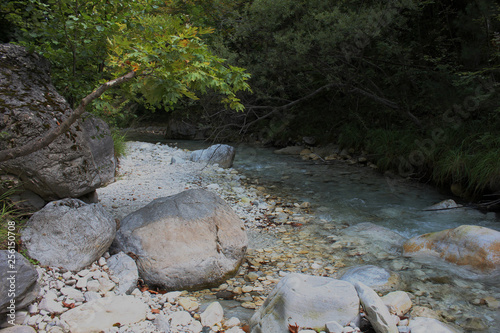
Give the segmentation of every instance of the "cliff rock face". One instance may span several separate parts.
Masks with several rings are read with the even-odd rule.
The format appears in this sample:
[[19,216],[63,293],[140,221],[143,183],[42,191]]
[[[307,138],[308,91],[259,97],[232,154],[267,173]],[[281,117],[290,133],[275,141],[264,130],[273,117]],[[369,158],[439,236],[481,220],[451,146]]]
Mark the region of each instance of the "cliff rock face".
[[[87,114],[73,125],[70,130],[43,149],[26,156],[0,163],[0,174],[13,176],[19,179],[25,189],[34,192],[47,201],[70,197],[79,197],[92,192],[97,188],[111,181],[114,177],[115,163],[113,144],[109,128],[105,122]],[[28,144],[65,120],[72,111],[68,103],[55,89],[50,80],[50,66],[47,60],[36,54],[30,54],[24,47],[8,44],[0,44],[0,150],[11,148],[24,144]]]

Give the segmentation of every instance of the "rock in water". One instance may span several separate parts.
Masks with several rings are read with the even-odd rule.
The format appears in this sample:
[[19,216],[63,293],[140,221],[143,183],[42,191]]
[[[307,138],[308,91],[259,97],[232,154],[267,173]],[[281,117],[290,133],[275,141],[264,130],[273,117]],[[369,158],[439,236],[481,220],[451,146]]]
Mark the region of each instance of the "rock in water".
[[347,281],[353,284],[357,281],[361,282],[378,292],[384,292],[396,290],[401,286],[401,280],[398,275],[383,268],[372,265],[364,265],[362,266],[356,266],[348,268],[343,272],[340,278],[342,280]]
[[[113,143],[108,125],[100,119],[87,115],[72,126],[68,132],[60,136],[47,147],[23,157],[12,159],[0,164],[1,174],[10,174],[18,178],[26,189],[35,193],[47,201],[70,197],[80,197],[113,180],[115,169],[115,163]],[[0,44],[0,91],[2,107],[2,116],[0,120],[0,131],[5,133],[0,143],[0,151],[30,143],[44,135],[68,118],[72,111],[68,103],[57,92],[50,80],[50,66],[48,60],[36,54],[30,53],[23,47],[10,44]]]
[[360,282],[356,282],[355,287],[362,305],[367,315],[369,321],[377,333],[399,333],[398,329],[390,314],[388,309],[384,303],[374,290]]
[[219,302],[212,302],[207,308],[201,315],[201,322],[203,326],[211,327],[220,322],[221,322],[224,316],[224,312],[222,307]]
[[471,267],[476,271],[480,273],[491,273],[500,271],[500,232],[495,230],[479,226],[463,225],[456,228],[422,235],[412,238],[404,244],[404,256],[424,256],[437,257],[458,265],[465,265]]
[[401,251],[401,248],[406,239],[395,231],[389,229],[370,222],[362,222],[341,231],[341,234],[352,237],[356,239],[360,238],[381,249],[387,252]]
[[409,327],[412,333],[457,333],[461,331],[457,330],[450,326],[437,320],[432,318],[417,317],[410,320]]
[[301,151],[303,151],[305,147],[303,146],[290,146],[280,149],[274,151],[275,154],[282,155],[300,155]]
[[232,166],[234,160],[235,154],[235,150],[232,146],[221,144],[216,144],[218,145],[213,145],[206,149],[198,150],[192,152],[190,158],[191,161],[196,162],[205,162],[211,164],[217,164],[223,168],[228,168]]
[[62,267],[73,271],[82,269],[100,258],[107,250],[111,244],[116,233],[116,223],[108,212],[99,204],[87,204],[77,199],[65,199],[51,202],[29,219],[21,234],[22,241],[28,252],[29,256],[39,261],[41,265],[58,267]]
[[[7,314],[7,319],[10,320],[9,314],[14,314],[14,319],[16,311],[22,309],[27,306],[37,298],[40,288],[37,282],[38,274],[34,266],[18,252],[6,250],[0,250],[0,278],[2,282],[0,284],[0,314]],[[12,298],[15,302],[13,308],[11,304]],[[12,291],[8,290],[15,290],[15,295],[12,295]]]
[[148,309],[148,305],[141,300],[129,295],[124,296],[119,296],[107,297],[94,300],[72,309],[61,315],[61,319],[65,321],[69,326],[72,333],[89,333],[100,332],[108,328],[112,328],[114,324],[126,325],[139,322],[145,319]]
[[173,196],[157,199],[137,211],[130,214],[123,219],[112,248],[114,252],[122,251],[126,253],[131,252],[137,256],[136,262],[141,276],[148,285],[161,287],[170,290],[195,289],[220,284],[237,271],[244,257],[248,242],[243,223],[226,202],[212,192],[199,189],[191,189]]
[[262,307],[258,309],[251,320],[251,333],[289,333],[288,325],[297,325],[301,327],[306,327],[324,329],[326,322],[336,321],[341,325],[346,325],[351,322],[359,323],[359,299],[353,285],[349,282],[337,280],[330,278],[293,273],[284,277],[269,295]]
[[388,308],[390,313],[395,314],[401,316],[409,312],[412,306],[412,302],[409,296],[406,292],[402,291],[394,291],[382,297],[382,300]]
[[447,210],[454,209],[462,207],[462,206],[457,204],[454,200],[450,199],[448,199],[443,201],[442,201],[426,208],[423,210],[430,211],[434,211]]

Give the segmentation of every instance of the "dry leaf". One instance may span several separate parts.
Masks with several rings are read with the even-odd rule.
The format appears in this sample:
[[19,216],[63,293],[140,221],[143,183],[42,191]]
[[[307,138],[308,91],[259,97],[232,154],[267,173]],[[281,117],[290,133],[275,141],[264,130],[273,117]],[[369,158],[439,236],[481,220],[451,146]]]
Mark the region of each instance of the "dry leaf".
[[289,331],[291,333],[298,333],[299,331],[299,327],[296,322],[295,325],[291,325],[291,324],[288,325]]

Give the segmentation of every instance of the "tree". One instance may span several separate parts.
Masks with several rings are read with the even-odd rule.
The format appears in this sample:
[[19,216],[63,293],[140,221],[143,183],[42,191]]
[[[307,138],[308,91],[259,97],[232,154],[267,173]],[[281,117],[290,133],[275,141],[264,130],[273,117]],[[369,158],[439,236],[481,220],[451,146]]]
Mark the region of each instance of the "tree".
[[[110,32],[98,25],[94,25],[100,46],[106,45],[103,71],[103,76],[97,88],[85,96],[66,121],[40,138],[26,145],[5,150],[0,152],[0,162],[13,158],[26,155],[48,145],[59,135],[65,132],[85,111],[87,106],[93,102],[103,110],[113,109],[117,98],[120,102],[125,98],[139,100],[149,107],[169,109],[182,97],[197,99],[197,94],[212,90],[219,92],[223,97],[220,101],[232,110],[242,110],[243,106],[235,94],[241,90],[250,90],[247,82],[249,75],[242,68],[226,65],[223,59],[213,54],[200,36],[211,33],[211,29],[202,29],[186,24],[180,19],[162,12],[158,5],[153,11],[144,11],[144,6],[159,3],[156,1],[145,0],[139,2],[143,6],[133,7],[134,22],[129,22],[122,17],[113,22],[109,20],[108,25],[113,27]],[[94,23],[93,16],[101,17],[111,3],[120,6],[120,1],[109,0],[105,2],[96,1],[92,6],[87,2],[65,22],[65,30],[58,31],[65,38],[69,38],[67,32],[70,22],[78,22],[87,28],[86,19]],[[46,26],[44,20],[52,17],[59,10],[73,1],[51,1],[45,8],[41,26]],[[104,95],[109,88],[120,87],[119,91],[111,95]],[[66,43],[66,49],[74,50],[72,43]],[[104,37],[107,43],[101,45]]]

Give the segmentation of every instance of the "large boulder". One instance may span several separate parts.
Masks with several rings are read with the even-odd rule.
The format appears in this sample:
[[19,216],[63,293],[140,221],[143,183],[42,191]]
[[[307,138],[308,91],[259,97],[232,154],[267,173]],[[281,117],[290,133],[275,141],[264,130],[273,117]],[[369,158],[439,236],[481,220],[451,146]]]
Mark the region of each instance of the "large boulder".
[[410,239],[404,245],[404,255],[416,257],[434,257],[441,258],[454,264],[468,266],[480,273],[490,273],[500,271],[500,232],[495,230],[479,226],[463,225],[456,228],[421,235]]
[[248,242],[243,223],[226,202],[212,192],[199,189],[191,189],[172,196],[157,199],[137,211],[130,214],[123,219],[112,248],[114,252],[122,251],[126,253],[132,252],[135,256],[140,275],[147,284],[171,290],[196,289],[219,284],[236,273],[244,257]]
[[283,278],[269,295],[262,307],[259,308],[252,318],[250,324],[252,333],[289,333],[289,325],[324,330],[326,322],[335,321],[344,326],[351,322],[359,323],[359,308],[360,302],[356,290],[351,283],[330,278],[293,273]]
[[191,161],[196,162],[203,162],[211,164],[217,164],[223,168],[228,168],[232,166],[234,159],[235,155],[235,151],[234,147],[228,145],[220,144],[210,146],[206,149],[198,150],[192,152],[190,158]]
[[21,239],[27,250],[29,256],[39,261],[41,265],[61,267],[74,271],[82,269],[101,257],[107,250],[111,244],[116,234],[116,223],[110,214],[99,204],[87,204],[77,199],[65,199],[51,202],[42,209],[34,214],[28,221],[21,234]]
[[[109,128],[105,122],[89,115],[85,115],[72,126],[68,132],[60,136],[47,147],[23,157],[17,158],[0,163],[0,174],[9,174],[18,178],[26,190],[32,191],[47,201],[70,197],[80,197],[113,180],[115,169],[115,162],[113,144]],[[39,55],[28,52],[25,48],[10,44],[0,44],[0,106],[2,113],[0,120],[0,132],[4,133],[0,145],[0,150],[7,149],[30,143],[44,135],[49,131],[59,126],[73,112],[63,97],[58,94],[50,80],[50,66],[48,61]]]
[[37,282],[38,274],[34,266],[25,258],[20,254],[12,250],[0,250],[0,278],[2,282],[0,285],[0,314],[4,315],[6,313],[7,320],[13,320],[16,316],[16,311],[24,308],[37,298],[40,288]]

